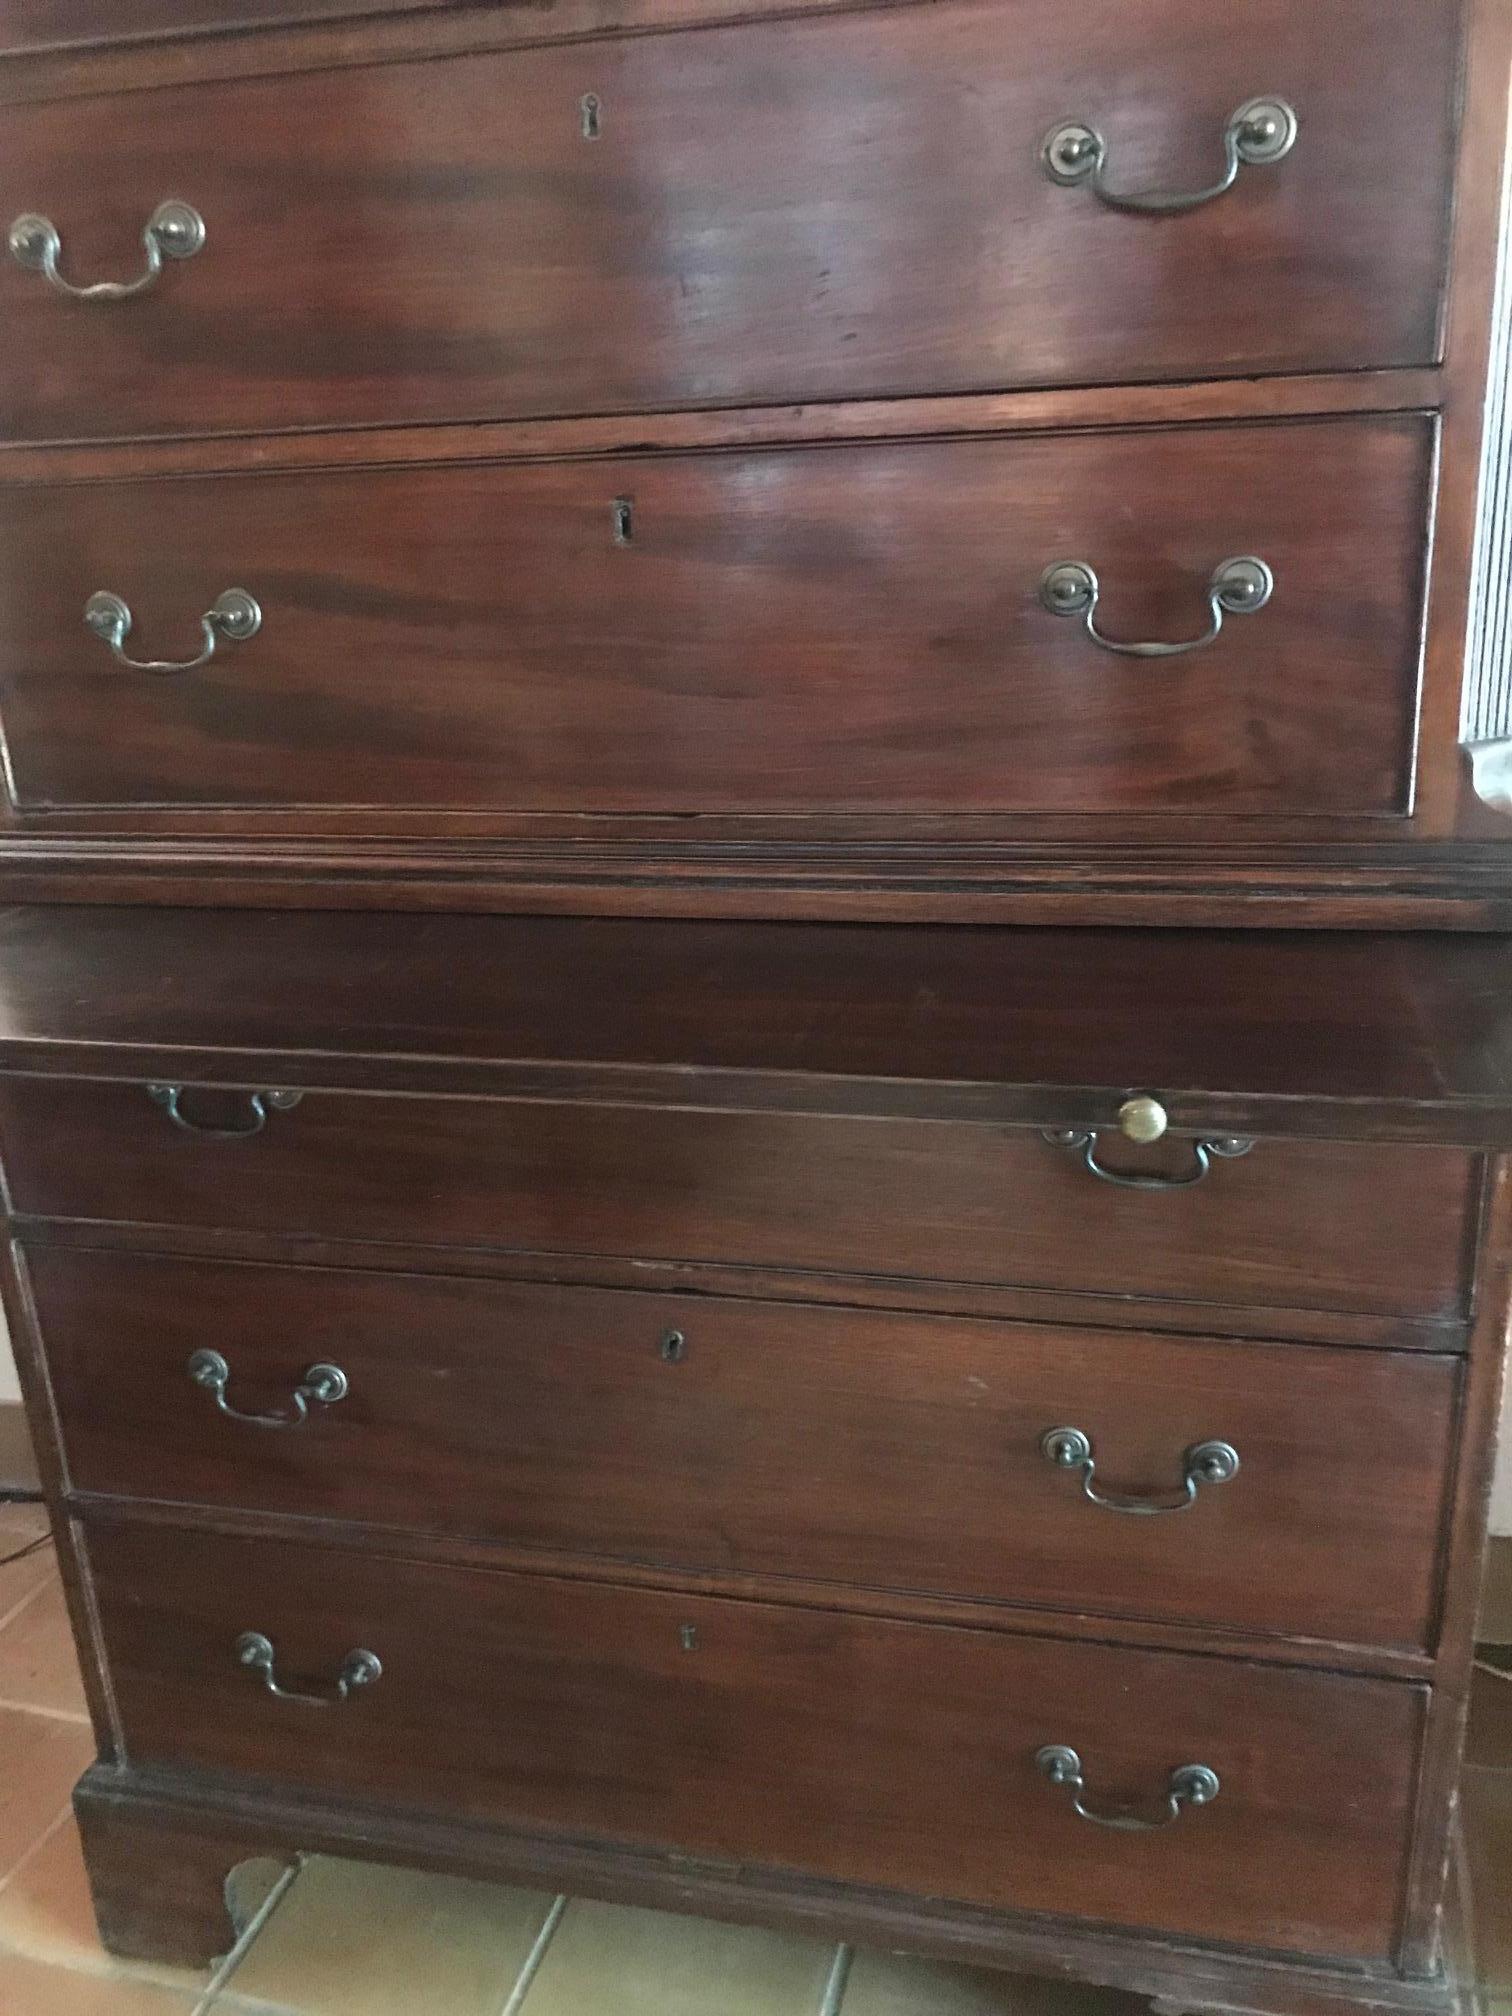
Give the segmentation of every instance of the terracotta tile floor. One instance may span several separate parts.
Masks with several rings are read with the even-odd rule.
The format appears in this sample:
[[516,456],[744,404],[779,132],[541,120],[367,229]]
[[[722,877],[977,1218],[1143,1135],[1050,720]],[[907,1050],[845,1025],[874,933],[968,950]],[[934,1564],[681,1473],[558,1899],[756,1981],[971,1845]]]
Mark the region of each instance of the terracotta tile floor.
[[[0,2016],[1143,2016],[1136,1999],[660,1914],[314,1857],[291,1875],[268,1864],[247,1866],[237,1875],[238,1920],[249,1927],[225,1961],[205,1973],[118,1963],[98,1946],[68,1794],[92,1748],[50,1545],[0,1572]],[[1512,2016],[1512,1680],[1482,1674],[1466,1781],[1466,1880],[1474,1899],[1480,1972],[1476,2016]],[[0,1559],[46,1530],[40,1512],[0,1506]],[[1512,1646],[1512,1573],[1488,1601],[1487,1636]]]

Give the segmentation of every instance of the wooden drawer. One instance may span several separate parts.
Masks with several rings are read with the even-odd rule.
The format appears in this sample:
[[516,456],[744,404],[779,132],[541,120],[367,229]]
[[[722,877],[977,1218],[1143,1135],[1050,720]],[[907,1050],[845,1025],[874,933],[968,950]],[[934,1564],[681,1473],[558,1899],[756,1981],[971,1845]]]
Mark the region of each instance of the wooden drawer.
[[[1235,1943],[1379,1960],[1394,1946],[1424,1691],[1403,1684],[589,1584],[455,1570],[282,1543],[100,1525],[88,1543],[129,1761],[286,1781],[312,1792],[391,1802],[1008,1909],[1057,1914]],[[1172,1769],[1198,1763],[1218,1773],[1219,1797],[1150,1837],[1110,1832],[1081,1820],[1035,1764],[1045,1745],[1070,1745],[1084,1761],[1090,1799],[1159,1814]],[[236,1652],[248,1631],[272,1643],[275,1679],[290,1689],[329,1685],[355,1650],[376,1654],[383,1674],[323,1713],[273,1698]]]
[[[1395,419],[516,466],[473,466],[0,491],[0,702],[17,800],[28,807],[160,805],[640,813],[832,811],[1388,815],[1409,809],[1433,447],[1430,420]],[[1116,640],[1194,638],[1210,625],[1209,583],[1222,562],[1253,553],[1273,570],[1275,595],[1199,651],[1157,664],[1108,652],[1040,600],[1047,567],[1081,559],[1099,575],[1098,623]],[[202,645],[201,614],[238,585],[260,605],[261,630],[176,679],[123,671],[82,617],[96,590],[121,596],[134,618],[123,648],[134,658],[192,658]]]
[[455,0],[107,0],[8,0],[0,20],[0,53],[103,44],[155,36],[409,12],[414,13],[455,4]]
[[[7,113],[0,218],[43,214],[62,236],[62,270],[81,283],[138,274],[144,226],[165,197],[191,203],[206,223],[205,247],[132,302],[79,308],[11,258],[0,261],[0,311],[6,330],[0,429],[17,438],[86,437],[616,411],[1427,364],[1437,359],[1455,138],[1461,8],[1451,0],[1239,0],[1210,16],[1183,0],[1094,0],[1068,38],[1061,0],[943,0],[936,5],[347,69],[24,106]],[[1041,152],[1052,130],[1075,117],[1104,135],[1109,185],[1119,192],[1204,188],[1221,170],[1234,113],[1262,95],[1286,99],[1301,119],[1296,145],[1280,163],[1244,168],[1230,194],[1180,216],[1131,216],[1048,176]],[[584,98],[597,101],[597,138],[585,138]]]
[[[423,1529],[729,1574],[789,1577],[1415,1648],[1431,1642],[1459,1378],[1458,1361],[1427,1355],[1229,1343],[486,1281],[258,1267],[39,1247],[28,1258],[72,1482],[78,1490]],[[1093,1490],[1179,1505],[1189,1450],[1218,1438],[1238,1452],[1239,1474],[1171,1517],[1128,1516],[1087,1504],[1077,1479],[1046,1462],[1041,1438],[1057,1426],[1080,1426],[1094,1446]],[[186,1369],[208,1347],[229,1367],[228,1406],[286,1417],[312,1363],[337,1364],[350,1390],[284,1432],[225,1420]]]
[[[705,1262],[794,1270],[995,1283],[1446,1319],[1462,1316],[1478,1191],[1478,1158],[1459,1149],[1268,1141],[1192,1186],[1150,1193],[1099,1183],[1077,1158],[1031,1131],[951,1124],[571,1104],[311,1093],[250,1139],[207,1138],[176,1128],[142,1084],[8,1077],[0,1082],[0,1124],[12,1205],[18,1214]],[[196,1123],[246,1121],[248,1096],[188,1090],[181,1110]],[[1190,1170],[1192,1142],[1168,1139],[1155,1151],[1128,1151],[1131,1168]]]

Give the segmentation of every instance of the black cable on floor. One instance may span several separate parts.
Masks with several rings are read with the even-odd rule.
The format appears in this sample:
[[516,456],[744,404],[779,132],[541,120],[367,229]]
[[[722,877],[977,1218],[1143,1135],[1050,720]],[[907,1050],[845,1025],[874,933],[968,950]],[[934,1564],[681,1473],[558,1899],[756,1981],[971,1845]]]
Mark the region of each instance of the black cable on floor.
[[51,1542],[51,1533],[45,1533],[11,1553],[0,1557],[0,1570],[25,1559],[41,1550]]

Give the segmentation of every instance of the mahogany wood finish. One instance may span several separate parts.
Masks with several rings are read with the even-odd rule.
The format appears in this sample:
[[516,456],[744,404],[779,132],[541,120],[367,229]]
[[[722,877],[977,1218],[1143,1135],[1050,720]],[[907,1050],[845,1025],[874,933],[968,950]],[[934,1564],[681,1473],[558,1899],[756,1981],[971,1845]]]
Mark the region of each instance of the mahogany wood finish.
[[[1198,1342],[662,1295],[317,1269],[270,1269],[41,1248],[27,1257],[74,1489],[84,1493],[270,1511],[515,1541],[547,1549],[768,1577],[803,1578],[1408,1647],[1432,1643],[1444,1484],[1458,1406],[1459,1364],[1447,1358]],[[1068,1422],[1091,1432],[1099,1487],[1168,1502],[1179,1495],[1188,1448],[1219,1437],[1240,1450],[1240,1476],[1176,1516],[1135,1518],[1095,1508],[1041,1454],[1043,1433]],[[192,1354],[210,1345],[231,1366],[230,1405],[283,1415],[313,1361],[338,1362],[351,1392],[287,1431],[224,1420],[185,1371]]]
[[[222,483],[210,516],[199,483],[0,491],[0,703],[16,800],[24,808],[151,805],[625,812],[848,810],[1402,815],[1411,802],[1433,428],[1418,418],[1253,429],[937,444],[501,468],[484,465]],[[1069,558],[1094,563],[1104,585],[1098,620],[1117,638],[1182,640],[1203,634],[1214,568],[1250,552],[1264,557],[1279,584],[1272,603],[1194,654],[1158,663],[1109,655],[1038,599],[1046,567]],[[91,592],[106,586],[131,605],[133,656],[193,657],[203,612],[229,583],[248,587],[263,610],[259,635],[178,678],[124,671],[80,619]]]
[[[1378,1961],[1391,1955],[1423,1692],[1396,1684],[836,1616],[802,1610],[338,1557],[311,1548],[96,1524],[89,1548],[131,1761],[289,1781],[331,1794],[368,1795],[580,1837],[609,1836],[735,1865],[802,1866],[828,1879],[1203,1937]],[[1185,1814],[1156,1845],[1089,1826],[1035,1768],[1036,1751],[1054,1741],[1078,1748],[1107,1802],[1160,1808],[1173,1762],[1208,1762],[1225,1783],[1214,1806]],[[237,1661],[235,1643],[249,1629],[273,1640],[285,1686],[332,1679],[353,1647],[375,1651],[383,1677],[326,1713],[275,1699]]]
[[286,1841],[297,1837],[321,1851],[379,1862],[404,1860],[471,1877],[543,1883],[632,1903],[687,1910],[692,1899],[736,1922],[776,1925],[955,1960],[972,1960],[1068,1980],[1114,1984],[1157,1998],[1156,2009],[1171,2011],[1197,2000],[1291,2016],[1342,2016],[1367,2006],[1424,2016],[1447,2016],[1454,2004],[1442,1978],[1404,1979],[1392,1969],[1346,1968],[1290,1957],[1207,1949],[1049,1918],[1025,1918],[774,1871],[738,1869],[564,1838],[532,1837],[499,1828],[262,1789],[254,1800],[233,1781],[94,1768],[81,1781],[75,1798],[97,1896],[116,1951],[148,1958],[169,1954],[186,1961],[229,1943],[221,1873],[240,1860],[280,1856]]
[[342,19],[354,16],[413,13],[454,4],[454,0],[112,0],[104,19],[97,0],[8,0],[0,25],[0,53],[92,45],[112,41],[198,31],[220,31],[306,20]]
[[[1512,940],[1468,935],[1215,931],[979,930],[575,919],[301,914],[40,906],[0,909],[0,1069],[13,1074],[350,1088],[773,1112],[1111,1128],[1124,1092],[1156,1090],[1180,1132],[1512,1146]],[[135,1093],[123,1105],[136,1134],[157,1146],[165,1132]],[[101,1183],[108,1176],[75,1168],[59,1180]]]
[[[103,1768],[80,1795],[107,1934],[131,1952],[223,1944],[210,1869],[187,1875],[179,1828],[225,1855],[321,1844],[875,1938],[1291,2015],[1354,1996],[1405,2009],[1439,2009],[1436,1854],[1463,1710],[1468,1617],[1506,1304],[1504,1182],[1483,1215],[1479,1175],[1507,1013],[1495,941],[1248,934],[989,934],[433,918],[398,959],[375,919],[52,912],[10,918],[0,1042],[13,1221],[27,1248],[6,1285],[59,1516],[77,1523],[79,1612],[104,1678]],[[542,1122],[595,1151],[622,1120],[619,1213],[647,1191],[717,1229],[720,1194],[757,1181],[784,1236],[850,1241],[828,1292],[899,1304],[892,1312],[664,1292],[614,1293],[507,1276],[578,1263],[512,1250],[496,1229],[541,1206],[540,1175],[466,1247],[419,1257],[439,1184],[483,1196]],[[929,1212],[983,1226],[984,1256],[1046,1237],[1064,1184],[1067,1288],[1127,1304],[1141,1268],[1204,1267],[1189,1325],[1222,1294],[1285,1302],[1292,1336],[1335,1334],[1325,1283],[1342,1264],[1355,1299],[1433,1304],[1440,1354],[910,1317],[906,1279],[843,1275],[860,1239],[937,1268],[962,1231],[927,1232]],[[1194,1189],[1155,1195],[1109,1189],[1035,1131],[1051,1096],[1108,1125],[1129,1084],[1103,1074],[1120,1051],[1169,1065],[1185,1130],[1144,1157],[1177,1171],[1225,1107],[1270,1113],[1275,1131]],[[1175,1713],[1211,1750],[1224,1792],[1147,1845],[1078,1822],[1023,1754],[1056,1739],[1109,1759],[1108,1796],[1145,1797],[1179,1761]],[[1229,1433],[1242,1471],[1171,1520],[1129,1521],[1091,1506],[1028,1445],[1053,1412],[1092,1434],[1111,1486],[1142,1488],[1177,1440]],[[328,1351],[354,1383],[302,1441],[224,1421],[182,1368],[206,1321],[262,1403]],[[185,1116],[232,1121],[274,1060],[303,1064],[307,1096],[252,1141],[196,1141],[146,1096],[142,1066],[193,1047],[200,1067]],[[800,1712],[814,1736],[808,1810],[842,1814],[827,1849],[761,1800],[751,1837],[731,1840],[746,1743],[773,1753]],[[244,1629],[287,1646],[287,1684],[331,1674],[361,1645],[388,1663],[383,1680],[329,1713],[274,1701],[233,1655]],[[480,1716],[505,1685],[564,1704],[542,1804]],[[361,1267],[308,1266],[332,1195],[390,1213]],[[960,1204],[927,1172],[905,1212],[880,1149],[901,1132],[932,1162],[989,1155]],[[206,1257],[154,1255],[141,1218],[176,1159],[198,1172],[175,1192]],[[354,1140],[302,1191],[297,1149],[342,1114],[395,1117],[386,1147]],[[664,1710],[711,1650],[745,1714],[639,1714],[644,1687]],[[915,1732],[904,1800],[867,1795],[904,1703]],[[905,1117],[985,1094],[992,1068],[1018,1127]],[[811,1144],[857,1130],[854,1220]],[[474,1114],[492,1129],[475,1173],[424,1144]],[[1187,1873],[1197,1822],[1239,1812],[1243,1840]],[[723,1130],[703,1167],[667,1154],[665,1129]],[[252,1219],[276,1268],[214,1258]],[[1223,1205],[1226,1179],[1257,1177],[1269,1199],[1259,1216]],[[998,1801],[939,1759],[977,1756],[1005,1783]],[[764,1128],[798,1130],[766,1178],[750,1146]],[[477,1098],[523,1070],[555,1098]],[[311,1047],[277,1053],[295,987]],[[1082,1739],[1028,1723],[1082,1703]],[[1322,1018],[1283,1041],[1285,1001],[1311,1002]],[[1017,1202],[1000,1170],[1027,1155],[1036,1187]],[[119,1859],[117,1826],[130,1826],[142,1863],[134,1880]],[[1200,1090],[1222,1053],[1236,1061],[1223,1095]],[[1379,1023],[1348,1019],[1374,974]],[[29,1214],[64,1204],[87,1215],[70,1228]],[[641,1373],[681,1399],[636,1401]],[[639,1103],[602,1102],[616,1071]],[[447,1278],[454,1255],[495,1275]],[[1199,1239],[1193,1211],[1228,1219]]]
[[[0,211],[46,213],[62,232],[72,269],[91,278],[134,261],[145,219],[168,193],[192,202],[207,221],[207,248],[121,317],[84,314],[9,261],[0,276],[0,309],[10,333],[0,396],[0,434],[30,440],[801,401],[805,399],[1432,363],[1438,358],[1462,18],[1447,0],[1335,0],[1325,15],[1287,0],[1249,0],[1242,28],[1184,0],[1086,5],[1069,48],[1059,0],[1015,0],[1011,31],[983,0],[945,0],[934,7],[793,20],[430,63],[199,86],[191,92],[19,107],[8,116]],[[1042,173],[1040,144],[1077,106],[1104,128],[1127,187],[1211,182],[1234,109],[1267,92],[1306,104],[1306,131],[1291,155],[1148,243],[1149,227]],[[600,101],[600,137],[584,138],[583,97]]]
[[[58,216],[81,272],[137,255],[143,216],[129,174],[194,159],[223,180],[219,215],[275,233],[266,257],[216,258],[225,233],[119,313],[68,302],[4,259],[0,292],[23,334],[10,361],[17,405],[59,416],[0,457],[20,485],[165,470],[445,462],[427,481],[535,481],[455,472],[456,459],[852,439],[1056,426],[1124,429],[1190,418],[1410,413],[1442,417],[1432,536],[1403,572],[1382,556],[1365,598],[1329,602],[1350,637],[1313,679],[1288,644],[1291,701],[1269,712],[1204,654],[1135,676],[1062,626],[1027,678],[966,689],[972,731],[949,740],[945,706],[914,666],[843,748],[834,670],[799,685],[812,643],[784,656],[791,706],[741,685],[742,727],[721,735],[711,669],[639,686],[649,709],[615,740],[600,674],[645,626],[607,615],[619,652],[578,654],[575,753],[537,737],[498,770],[476,651],[445,660],[444,703],[420,705],[382,642],[337,694],[307,693],[299,802],[283,796],[249,664],[224,653],[210,680],[141,699],[157,731],[111,738],[116,762],[96,759],[92,722],[65,727],[53,678],[41,700],[50,765],[27,776],[25,736],[0,845],[0,893],[13,898],[723,915],[1226,924],[1240,899],[1257,923],[1512,926],[1505,818],[1479,804],[1461,742],[1465,652],[1499,636],[1505,516],[1478,506],[1486,401],[1512,28],[1503,0],[1394,0],[1390,34],[1369,0],[1317,11],[1257,0],[1218,27],[1189,0],[1150,10],[1091,0],[1068,38],[1053,0],[975,0],[771,20],[772,0],[741,0],[748,22],[721,28],[724,0],[560,0],[547,17],[472,5],[0,60],[0,95],[15,101],[15,157],[74,200],[15,195]],[[1102,117],[1131,189],[1198,187],[1221,166],[1221,128],[1262,57],[1303,110],[1297,147],[1214,202],[1173,218],[1129,216],[1043,177],[1036,147],[1075,96],[1118,100]],[[1203,570],[1178,568],[1146,528],[1137,585],[1107,588],[1183,626]],[[1285,585],[1270,609],[1220,642],[1230,666],[1288,620]],[[413,545],[406,606],[447,601],[437,553]],[[560,404],[499,396],[536,367],[582,380]],[[1431,576],[1420,696],[1405,621],[1426,556]],[[12,623],[77,536],[74,526],[3,602]],[[135,612],[151,634],[189,634],[211,591],[172,614]],[[542,80],[604,64],[559,118]],[[1389,578],[1399,619],[1388,679],[1376,592]],[[1313,354],[1265,361],[1256,347],[1314,329]],[[963,663],[960,624],[932,632],[928,657]],[[497,263],[525,247],[531,287],[500,287]],[[249,191],[298,175],[287,201],[248,213]],[[1133,449],[1112,436],[1077,452],[1117,467]],[[445,159],[420,158],[418,91]],[[759,351],[783,380],[728,382]],[[1370,483],[1332,521],[1335,540],[1352,532]],[[924,569],[924,587],[960,601],[951,570]],[[600,99],[599,138],[582,138],[582,96]],[[756,630],[800,623],[767,597]],[[503,132],[496,107],[514,89],[529,101]],[[316,226],[309,204],[361,214]],[[6,669],[35,685],[31,647]],[[188,407],[230,398],[219,421]]]
[[[0,203],[54,220],[69,283],[140,275],[146,218],[168,196],[202,210],[207,242],[128,300],[77,301],[0,247],[0,1146],[7,1234],[0,1270],[98,1739],[77,1803],[103,1937],[117,1952],[200,1965],[230,1943],[223,1879],[242,1856],[326,1850],[788,1927],[1142,1992],[1163,2016],[1449,2016],[1442,1907],[1512,1283],[1512,856],[1508,850],[1508,151],[1512,0],[896,0],[556,0],[540,9],[406,0],[17,0],[0,20]],[[1152,217],[1047,177],[1040,147],[1070,117],[1103,134],[1105,195],[1206,189],[1223,175],[1227,123],[1262,93],[1296,108],[1296,146],[1196,205]],[[1050,562],[1087,561],[1111,639],[1195,639],[1215,566],[1245,553],[1270,563],[1275,595],[1185,656],[1119,657],[1038,601]],[[91,593],[125,597],[133,657],[187,658],[228,588],[257,596],[261,628],[189,671],[129,671],[82,622]],[[1052,1427],[1090,1438],[1098,1493],[1175,1501],[1197,1443],[1232,1442],[1239,1470],[1156,1518],[1097,1504],[1041,1448]],[[221,1352],[228,1408],[283,1410],[323,1361],[347,1380],[283,1428],[227,1418],[188,1362]],[[1098,1828],[1035,1765],[1045,1743],[1076,1747],[1093,1808],[1166,1824],[1147,1834]],[[360,1647],[383,1667],[322,1708],[265,1687],[330,1690]],[[1182,1764],[1219,1774],[1209,1804],[1167,1803]],[[1161,1139],[1119,1133],[1132,1094]]]
[[[537,1102],[488,1102],[312,1093],[253,1139],[204,1138],[175,1127],[141,1084],[0,1078],[0,1122],[13,1209],[18,1215],[230,1228],[666,1259],[1244,1301],[1446,1319],[1464,1313],[1467,1250],[1479,1193],[1477,1160],[1458,1149],[1267,1141],[1193,1186],[1152,1193],[1110,1187],[1037,1133],[983,1127]],[[206,1127],[246,1126],[248,1089],[185,1095],[184,1113]],[[1186,1176],[1194,1159],[1191,1140],[1174,1140],[1159,1153],[1121,1156],[1131,1174]]]

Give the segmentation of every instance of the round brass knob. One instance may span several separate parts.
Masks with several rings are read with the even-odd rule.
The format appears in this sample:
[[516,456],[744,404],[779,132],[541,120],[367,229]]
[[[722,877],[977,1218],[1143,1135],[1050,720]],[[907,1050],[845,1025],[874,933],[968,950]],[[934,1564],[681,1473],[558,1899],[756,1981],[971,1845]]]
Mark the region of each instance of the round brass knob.
[[1120,1129],[1124,1136],[1137,1144],[1151,1144],[1161,1139],[1167,1131],[1169,1123],[1167,1112],[1157,1100],[1147,1095],[1138,1095],[1127,1100],[1119,1109],[1118,1120]]

